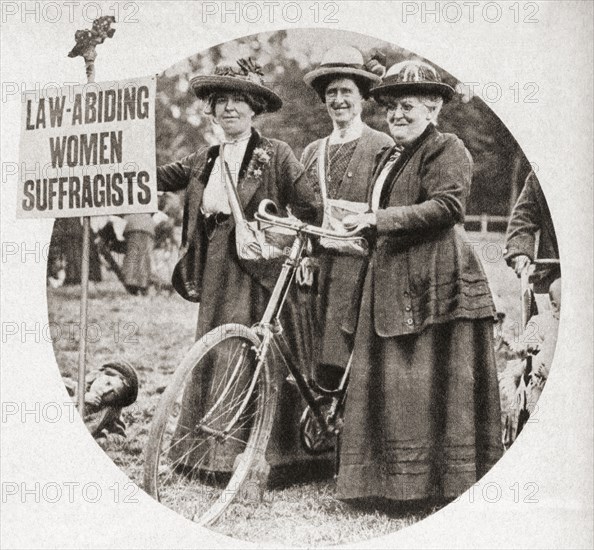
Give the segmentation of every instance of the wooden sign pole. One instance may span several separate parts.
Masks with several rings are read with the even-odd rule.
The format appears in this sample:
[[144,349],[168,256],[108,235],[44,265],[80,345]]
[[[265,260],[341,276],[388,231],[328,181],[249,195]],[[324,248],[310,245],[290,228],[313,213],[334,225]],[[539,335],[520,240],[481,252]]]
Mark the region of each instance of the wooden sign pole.
[[[79,413],[84,420],[86,380],[87,320],[90,244],[90,216],[82,217],[83,226],[81,272],[80,334],[79,344],[78,381],[77,404]],[[95,83],[95,72],[96,46],[104,41],[108,37],[112,37],[116,30],[109,28],[116,21],[113,16],[104,16],[95,20],[91,30],[80,30],[75,33],[76,45],[68,55],[72,57],[82,56],[85,61],[87,83]]]
[[89,259],[90,245],[89,241],[90,235],[90,218],[87,216],[83,218],[83,234],[81,270],[81,291],[80,314],[79,362],[78,363],[78,398],[77,400],[79,413],[84,418],[86,378],[86,364],[87,320],[88,289],[89,275]]

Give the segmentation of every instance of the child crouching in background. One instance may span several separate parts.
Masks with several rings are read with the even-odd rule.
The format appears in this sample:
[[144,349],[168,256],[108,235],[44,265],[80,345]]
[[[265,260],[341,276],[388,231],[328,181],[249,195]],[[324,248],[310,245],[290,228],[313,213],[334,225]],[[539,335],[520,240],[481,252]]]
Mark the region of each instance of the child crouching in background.
[[[138,377],[133,367],[127,362],[119,361],[105,364],[89,373],[86,380],[85,397],[85,424],[99,445],[105,450],[119,449],[126,440],[125,425],[121,417],[122,408],[129,406],[135,402],[138,394]],[[79,385],[70,378],[63,378],[70,397],[75,397]]]

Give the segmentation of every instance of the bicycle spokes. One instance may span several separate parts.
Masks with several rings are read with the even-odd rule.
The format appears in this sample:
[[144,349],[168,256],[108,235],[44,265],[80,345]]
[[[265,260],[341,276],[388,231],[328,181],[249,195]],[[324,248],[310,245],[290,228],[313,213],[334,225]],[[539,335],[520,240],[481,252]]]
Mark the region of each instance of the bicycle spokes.
[[253,343],[245,338],[228,338],[215,345],[201,357],[199,362],[189,375],[183,391],[179,391],[177,401],[171,404],[163,430],[158,459],[157,480],[159,500],[190,519],[201,517],[227,494],[239,492],[239,486],[232,488],[229,484],[234,473],[242,464],[243,457],[262,412],[264,395],[258,385],[262,363],[257,357],[257,350]]

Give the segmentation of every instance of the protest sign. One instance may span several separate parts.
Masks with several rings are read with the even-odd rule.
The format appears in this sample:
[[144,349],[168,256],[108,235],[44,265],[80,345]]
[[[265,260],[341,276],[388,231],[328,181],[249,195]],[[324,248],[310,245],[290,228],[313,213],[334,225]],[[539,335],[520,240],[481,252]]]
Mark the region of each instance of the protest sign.
[[151,212],[157,211],[155,135],[155,77],[142,78],[62,87],[45,94],[23,92],[22,106],[20,157],[20,175],[17,205],[17,218],[53,218]]

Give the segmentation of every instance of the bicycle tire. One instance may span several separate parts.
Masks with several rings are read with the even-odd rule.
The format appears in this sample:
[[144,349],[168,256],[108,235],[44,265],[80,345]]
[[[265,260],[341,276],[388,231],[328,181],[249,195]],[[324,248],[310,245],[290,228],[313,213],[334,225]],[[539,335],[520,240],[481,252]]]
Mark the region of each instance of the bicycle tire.
[[[272,428],[276,407],[277,391],[271,379],[266,357],[260,358],[261,340],[253,330],[238,324],[226,324],[212,330],[196,342],[181,362],[161,399],[152,421],[145,458],[144,487],[149,494],[173,510],[204,526],[214,523],[240,494],[249,500],[253,494],[246,495],[244,484],[265,453]],[[175,411],[177,402],[183,395],[188,383],[196,380],[193,376],[207,376],[205,369],[210,369],[211,377],[208,392],[201,391],[202,417],[190,427],[176,424],[173,433],[167,422]],[[233,445],[243,447],[242,452],[234,461],[231,472],[221,472],[212,463]],[[204,432],[197,437],[198,444],[182,456],[186,462],[176,459],[171,451],[176,444],[198,429]],[[238,430],[225,436],[221,436],[222,424],[229,421],[229,416],[239,414]],[[220,361],[220,357],[228,357],[229,376],[219,376],[223,381],[214,382],[222,368],[210,366],[214,360]],[[167,429],[173,442],[168,449],[163,449]],[[255,481],[258,494],[262,494],[265,478]],[[190,464],[194,459],[194,455],[202,457],[204,453],[203,461]],[[230,354],[235,344],[241,355]],[[260,370],[254,375],[258,361],[262,361]],[[242,413],[238,413],[240,409],[247,401],[248,405]],[[185,445],[194,443],[191,436]],[[219,431],[217,436],[206,430]],[[188,431],[183,437],[178,434]],[[238,389],[232,390],[234,384]]]

